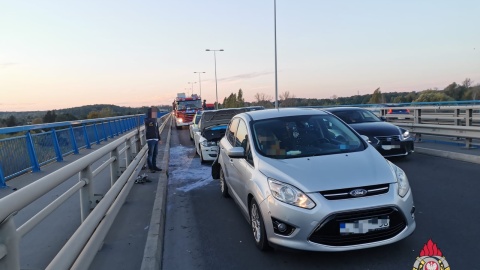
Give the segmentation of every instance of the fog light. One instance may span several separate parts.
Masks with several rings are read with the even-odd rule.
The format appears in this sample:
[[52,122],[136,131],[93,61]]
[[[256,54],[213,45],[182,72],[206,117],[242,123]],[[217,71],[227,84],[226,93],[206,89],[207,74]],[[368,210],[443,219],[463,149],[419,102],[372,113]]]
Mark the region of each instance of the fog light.
[[282,223],[278,223],[277,226],[278,230],[283,233],[287,230],[287,228],[286,224]]
[[279,220],[272,217],[273,228],[275,233],[281,235],[287,236],[292,234],[294,232],[295,228],[295,227],[292,226],[287,224],[282,221]]

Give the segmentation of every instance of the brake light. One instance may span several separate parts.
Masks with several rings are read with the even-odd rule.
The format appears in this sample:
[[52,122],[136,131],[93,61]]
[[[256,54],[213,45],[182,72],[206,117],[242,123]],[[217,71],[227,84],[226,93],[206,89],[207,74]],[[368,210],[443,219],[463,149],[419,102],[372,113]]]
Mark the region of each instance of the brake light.
[[387,113],[390,114],[393,112],[392,108],[391,110],[390,108]]
[[406,109],[407,113],[410,113],[410,110],[408,109]]

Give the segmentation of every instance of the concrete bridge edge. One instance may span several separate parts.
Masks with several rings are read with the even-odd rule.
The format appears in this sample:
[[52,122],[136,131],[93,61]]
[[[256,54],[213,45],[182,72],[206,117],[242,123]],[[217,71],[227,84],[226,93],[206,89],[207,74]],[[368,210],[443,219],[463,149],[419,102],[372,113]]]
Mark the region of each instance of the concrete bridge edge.
[[170,123],[168,126],[168,132],[164,154],[161,164],[162,171],[159,176],[155,199],[152,211],[150,224],[144,251],[144,254],[141,266],[141,270],[161,269],[162,267],[163,244],[166,209],[165,204],[166,206],[167,192],[170,145],[172,118],[169,119]]

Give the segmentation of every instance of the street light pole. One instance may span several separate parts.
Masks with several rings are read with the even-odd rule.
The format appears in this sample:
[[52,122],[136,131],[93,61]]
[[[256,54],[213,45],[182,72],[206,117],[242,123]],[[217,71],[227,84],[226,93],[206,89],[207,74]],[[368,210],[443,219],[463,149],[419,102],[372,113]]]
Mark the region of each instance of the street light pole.
[[277,68],[277,47],[276,28],[276,0],[274,0],[274,36],[275,54],[275,109],[278,109],[278,85]]
[[199,85],[200,93],[200,97],[202,97],[201,90],[201,73],[207,73],[205,72],[195,72],[193,73],[198,73],[199,77]]
[[217,81],[216,64],[216,51],[225,51],[222,49],[215,50],[207,49],[205,50],[208,51],[213,51],[214,53],[214,58],[215,72],[215,76],[216,92],[216,109],[218,109],[218,88]]
[[191,84],[191,88],[192,92],[191,95],[193,95],[193,85],[197,82],[188,82],[188,84]]

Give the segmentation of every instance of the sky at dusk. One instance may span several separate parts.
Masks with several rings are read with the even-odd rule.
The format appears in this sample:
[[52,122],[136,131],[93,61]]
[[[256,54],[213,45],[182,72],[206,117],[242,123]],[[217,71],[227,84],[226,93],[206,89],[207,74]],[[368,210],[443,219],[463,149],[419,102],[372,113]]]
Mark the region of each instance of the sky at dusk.
[[[256,93],[263,93],[273,98],[275,94],[274,0],[244,0],[108,1],[59,1],[0,0],[0,111],[27,111],[60,109],[95,104],[110,104],[133,107],[170,104],[178,92],[199,93],[201,85],[202,97],[212,104],[215,100],[214,54],[204,49],[225,49],[216,53],[218,92],[219,101],[242,88],[246,101],[253,101]],[[329,98],[371,93],[380,86],[382,92],[398,92],[417,91],[432,88],[442,89],[452,82],[460,83],[466,78],[471,78],[475,84],[480,83],[480,0],[369,1],[277,0],[278,93],[289,92],[300,98]],[[201,84],[195,71],[201,71]]]

